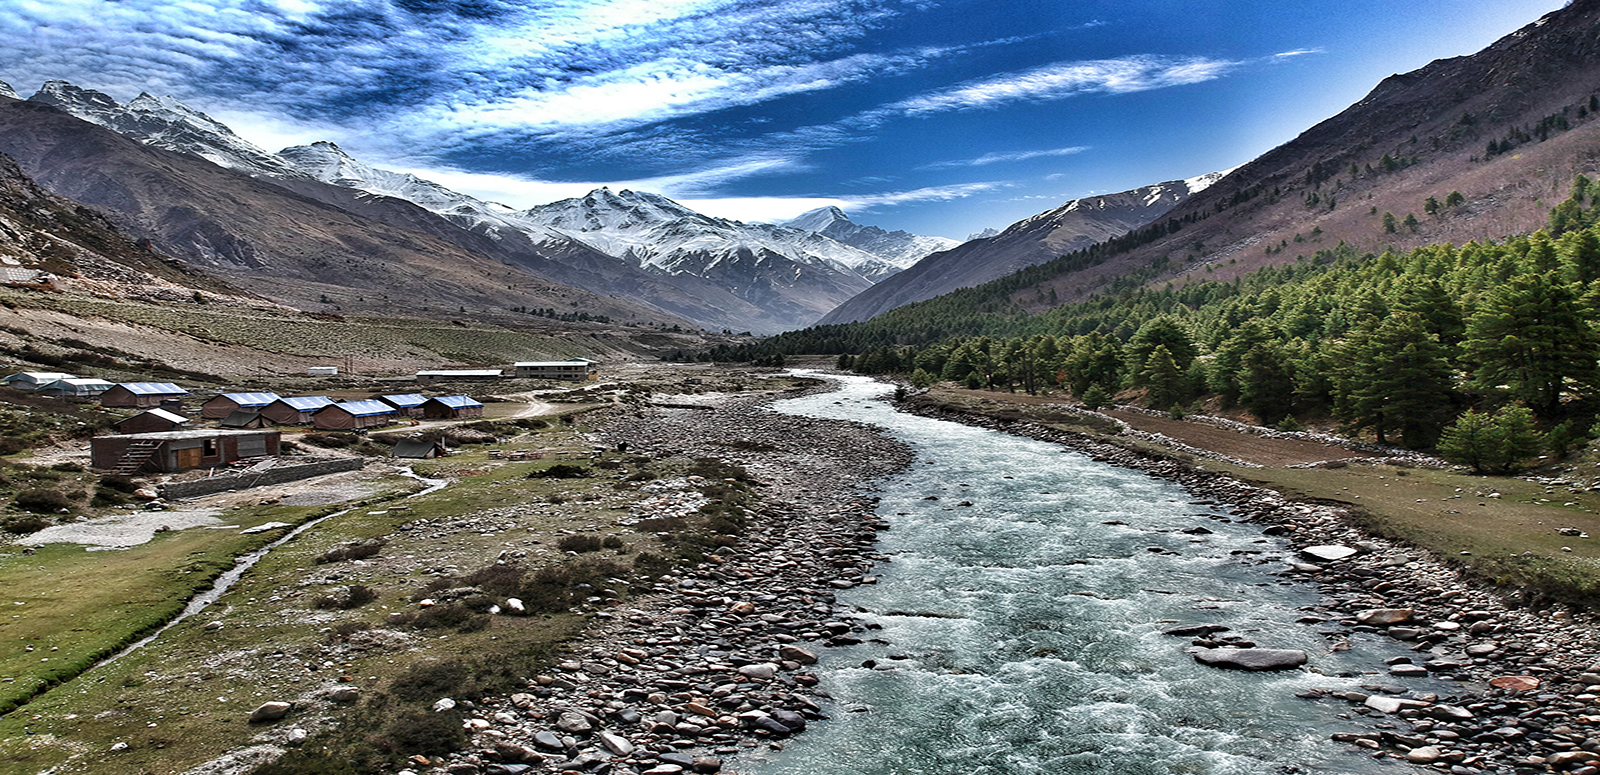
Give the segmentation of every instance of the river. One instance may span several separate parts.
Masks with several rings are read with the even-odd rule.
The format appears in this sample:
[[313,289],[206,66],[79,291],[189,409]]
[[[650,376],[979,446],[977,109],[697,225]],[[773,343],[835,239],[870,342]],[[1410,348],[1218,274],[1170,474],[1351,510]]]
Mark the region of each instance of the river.
[[[881,399],[890,387],[864,378],[844,377],[839,391],[779,402],[774,411],[871,423],[911,446],[917,456],[910,469],[883,484],[879,512],[891,525],[878,547],[893,560],[880,566],[880,581],[841,592],[839,602],[880,628],[862,645],[826,650],[818,671],[835,702],[825,720],[781,750],[740,756],[736,768],[747,775],[1063,775],[1071,773],[1156,773],[1407,772],[1408,766],[1380,763],[1328,738],[1333,731],[1360,731],[1344,702],[1305,700],[1295,695],[1312,689],[1355,690],[1363,682],[1385,683],[1383,658],[1408,652],[1387,640],[1359,636],[1350,652],[1335,651],[1326,625],[1296,623],[1318,599],[1314,589],[1276,576],[1284,564],[1259,562],[1283,554],[1282,545],[1160,479],[1098,463],[1056,445],[898,412]],[[1190,639],[1162,634],[1180,624],[1223,623],[1263,647],[1303,649],[1312,657],[1308,669],[1276,673],[1244,673],[1199,666],[1186,652]],[[1211,534],[1183,533],[1200,526]]]

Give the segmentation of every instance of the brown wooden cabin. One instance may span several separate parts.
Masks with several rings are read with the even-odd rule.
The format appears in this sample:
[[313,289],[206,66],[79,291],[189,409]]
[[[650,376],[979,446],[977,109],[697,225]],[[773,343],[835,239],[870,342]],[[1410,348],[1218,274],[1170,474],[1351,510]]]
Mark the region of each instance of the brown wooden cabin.
[[422,406],[424,417],[431,419],[456,419],[479,418],[483,417],[485,406],[481,403],[465,395],[429,398]]
[[91,438],[92,467],[130,476],[143,471],[169,473],[198,468],[221,466],[243,459],[280,455],[281,433],[276,430],[243,430],[199,429],[155,433],[103,436]]
[[258,412],[279,398],[276,393],[264,392],[248,392],[246,393],[227,393],[218,395],[204,402],[201,406],[201,417],[208,419],[222,419],[239,410]]
[[182,429],[189,422],[189,418],[159,408],[155,408],[138,413],[115,424],[120,434],[140,434],[170,432]]
[[260,409],[261,416],[278,425],[307,425],[312,424],[315,412],[336,402],[325,396],[279,398]]
[[313,415],[313,426],[321,430],[339,430],[344,431],[380,427],[393,423],[395,418],[395,409],[384,402],[373,400],[365,400],[331,404],[320,409]]
[[100,402],[103,407],[138,408],[154,408],[158,407],[174,411],[181,408],[182,397],[189,395],[188,391],[172,383],[120,383],[100,394]]

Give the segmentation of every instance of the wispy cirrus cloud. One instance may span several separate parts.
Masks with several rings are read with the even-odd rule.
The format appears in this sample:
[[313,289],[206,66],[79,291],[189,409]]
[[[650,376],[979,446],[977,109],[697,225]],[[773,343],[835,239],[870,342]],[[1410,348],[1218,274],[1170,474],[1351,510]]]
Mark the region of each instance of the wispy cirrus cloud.
[[1122,94],[1199,83],[1219,78],[1241,66],[1243,62],[1207,58],[1139,55],[1126,58],[1061,62],[973,81],[920,95],[885,106],[884,112],[915,116],[945,112],[992,109],[1019,102],[1047,102],[1088,94]]
[[917,168],[921,170],[932,170],[987,166],[993,164],[1028,161],[1041,158],[1056,157],[1075,155],[1089,150],[1089,146],[1071,146],[1062,148],[1002,153],[990,153],[969,159],[934,162]]

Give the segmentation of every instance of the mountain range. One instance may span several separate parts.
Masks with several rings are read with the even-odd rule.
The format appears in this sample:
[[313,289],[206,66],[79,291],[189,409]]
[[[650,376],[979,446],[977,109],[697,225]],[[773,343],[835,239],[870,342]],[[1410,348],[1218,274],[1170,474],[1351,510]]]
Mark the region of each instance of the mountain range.
[[[61,81],[49,81],[27,101],[50,106],[149,146],[193,155],[221,167],[347,208],[348,199],[305,184],[315,182],[415,204],[464,230],[499,244],[489,255],[550,280],[609,295],[624,296],[701,326],[768,333],[805,325],[883,277],[900,271],[931,251],[951,246],[954,242],[856,225],[840,212],[816,230],[790,225],[752,224],[703,215],[656,194],[601,189],[583,197],[522,210],[474,198],[412,175],[379,169],[354,158],[332,143],[320,142],[271,153],[244,140],[220,122],[172,98],[142,94],[123,105],[105,94]],[[238,242],[255,245],[261,241],[234,234]]]
[[1119,193],[1078,199],[1012,225],[997,234],[973,240],[929,256],[908,269],[887,278],[839,306],[818,321],[823,325],[868,319],[896,307],[942,295],[956,289],[975,286],[1123,234],[1149,223],[1225,176],[1224,171],[1190,179],[1166,182]]
[[1579,0],[1471,56],[1448,59],[1384,80],[1362,101],[1237,170],[1074,201],[962,244],[856,224],[836,208],[822,208],[781,224],[751,224],[708,216],[653,193],[599,188],[588,195],[521,210],[467,196],[418,177],[375,168],[324,142],[269,152],[245,141],[219,122],[173,99],[143,94],[127,103],[56,80],[25,101],[0,83],[0,152],[15,158],[22,176],[99,211],[138,244],[247,295],[308,310],[430,315],[514,316],[531,309],[582,313],[626,323],[773,333],[806,325],[864,320],[898,306],[1027,271],[1027,285],[1010,283],[1010,301],[1026,312],[1083,299],[1126,282],[1177,283],[1230,278],[1339,244],[1374,252],[1442,241],[1492,240],[1538,227],[1575,172],[1592,171],[1600,125],[1600,0]]

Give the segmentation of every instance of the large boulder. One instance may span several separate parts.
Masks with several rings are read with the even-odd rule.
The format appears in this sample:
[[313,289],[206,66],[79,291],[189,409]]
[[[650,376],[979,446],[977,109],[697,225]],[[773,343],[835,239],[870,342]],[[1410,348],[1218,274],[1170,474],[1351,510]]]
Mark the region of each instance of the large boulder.
[[1197,662],[1213,667],[1253,671],[1269,671],[1295,669],[1303,665],[1309,660],[1306,652],[1300,650],[1251,648],[1240,649],[1220,648],[1195,650],[1194,656]]

